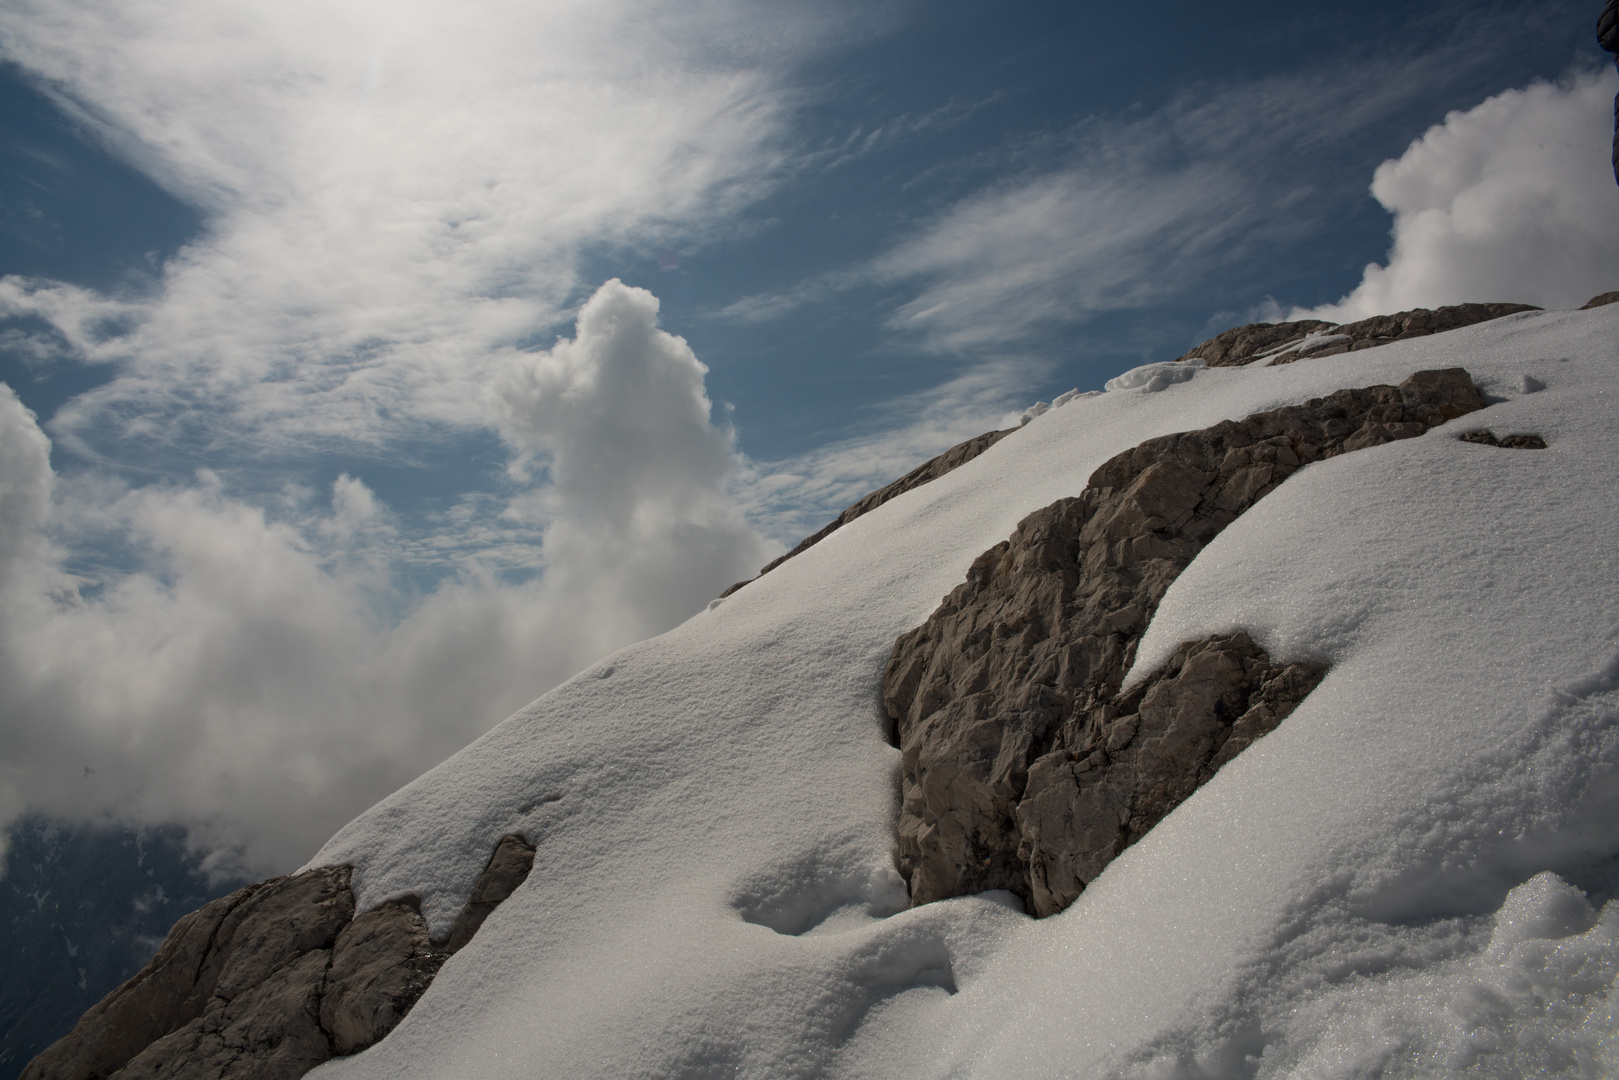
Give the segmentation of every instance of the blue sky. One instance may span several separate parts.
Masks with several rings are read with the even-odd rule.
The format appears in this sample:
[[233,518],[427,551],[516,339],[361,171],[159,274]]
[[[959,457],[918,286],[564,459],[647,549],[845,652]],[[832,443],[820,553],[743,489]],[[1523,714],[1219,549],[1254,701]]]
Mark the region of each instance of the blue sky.
[[1029,403],[1183,351],[1226,326],[1312,308],[1338,318],[1470,299],[1572,306],[1619,284],[1619,207],[1603,141],[1615,75],[1592,38],[1597,4],[812,3],[336,4],[25,0],[0,18],[0,480],[6,624],[0,631],[0,819],[28,810],[178,822],[257,867],[285,868],[352,814],[606,651],[673,625],[856,497],[959,439],[1014,422]]

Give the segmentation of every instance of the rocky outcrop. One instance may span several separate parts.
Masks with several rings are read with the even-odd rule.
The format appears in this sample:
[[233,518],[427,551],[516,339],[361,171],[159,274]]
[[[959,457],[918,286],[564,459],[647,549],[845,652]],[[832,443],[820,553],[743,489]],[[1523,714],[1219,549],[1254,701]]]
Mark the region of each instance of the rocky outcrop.
[[511,835],[502,839],[452,927],[445,947],[452,954],[469,942],[487,917],[525,881],[532,867],[535,849],[519,836]]
[[1489,429],[1465,432],[1457,437],[1460,441],[1502,448],[1525,449],[1545,449],[1547,445],[1543,437],[1537,434],[1512,434],[1500,439]]
[[1096,711],[1059,746],[1030,764],[1025,792],[1014,811],[1019,834],[1017,857],[1028,868],[1030,908],[1039,916],[1065,909],[1111,860],[1146,833],[1253,741],[1275,729],[1326,675],[1326,665],[1310,663],[1277,664],[1241,631],[1180,646],[1168,662],[1136,687]]
[[1515,303],[1471,303],[1431,309],[1416,309],[1339,325],[1317,320],[1252,324],[1231,329],[1197,346],[1178,360],[1201,359],[1209,367],[1240,366],[1262,360],[1270,364],[1287,364],[1306,357],[1317,358],[1366,349],[1454,329],[1537,308]]
[[[769,563],[760,570],[761,577],[788,560],[804,552],[838,529],[895,497],[938,478],[982,454],[997,442],[1017,429],[1013,428],[988,432],[963,442],[924,463],[894,482],[868,494],[847,508],[829,524],[802,541],[792,550]],[[755,578],[733,584],[721,594],[721,598],[731,595]]]
[[984,553],[926,623],[898,638],[883,677],[883,699],[902,753],[898,862],[914,904],[992,889],[1012,890],[1039,916],[1070,904],[1096,872],[1253,739],[1274,727],[1322,675],[1319,666],[1276,665],[1243,634],[1184,646],[1168,664],[1121,698],[1121,682],[1134,660],[1137,643],[1169,584],[1223,528],[1306,463],[1420,434],[1486,404],[1464,369],[1418,372],[1401,384],[1352,390],[1193,432],[1152,439],[1108,461],[1092,475],[1083,493],[1026,516],[1010,539]]
[[1581,310],[1587,310],[1619,302],[1619,290],[1602,293],[1594,297],[1582,306]]
[[1209,367],[1241,366],[1275,350],[1303,341],[1306,336],[1330,330],[1335,324],[1319,320],[1303,320],[1294,322],[1249,324],[1228,330],[1204,342],[1177,359],[1181,361],[1201,358]]
[[504,837],[445,942],[432,942],[415,897],[390,901],[356,917],[350,867],[327,867],[251,885],[181,918],[144,969],[89,1010],[66,1037],[49,1047],[22,1071],[23,1080],[248,1080],[292,1080],[331,1057],[363,1050],[391,1031],[427,989],[442,963],[472,936],[489,912],[527,877],[536,850],[519,837]]

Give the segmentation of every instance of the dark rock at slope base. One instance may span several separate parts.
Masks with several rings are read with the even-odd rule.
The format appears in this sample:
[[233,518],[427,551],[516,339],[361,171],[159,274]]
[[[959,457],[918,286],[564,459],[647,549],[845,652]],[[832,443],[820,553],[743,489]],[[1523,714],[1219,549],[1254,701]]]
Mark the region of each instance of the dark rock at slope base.
[[[829,524],[802,541],[792,550],[769,563],[759,571],[762,576],[813,546],[841,527],[897,496],[938,478],[978,456],[1017,428],[987,432],[958,444],[919,466],[895,481],[868,494],[847,508]],[[755,579],[734,583],[721,594],[721,598],[727,597]]]
[[1202,359],[1208,367],[1241,366],[1266,358],[1270,364],[1286,364],[1305,357],[1318,358],[1371,348],[1467,326],[1524,311],[1542,310],[1531,305],[1511,303],[1470,303],[1431,309],[1415,309],[1341,325],[1317,320],[1277,323],[1257,323],[1231,329],[1199,345],[1177,360]]
[[198,853],[188,848],[186,831],[177,825],[129,826],[114,822],[78,822],[32,813],[17,820],[0,835],[4,856],[0,869],[0,1007],[0,1080],[16,1080],[23,1067],[47,1046],[61,1038],[85,1012],[147,963],[177,918],[247,883],[233,878],[212,879]]
[[1322,675],[1318,666],[1274,664],[1243,635],[1188,645],[1130,696],[1117,696],[1141,635],[1170,583],[1225,526],[1308,462],[1417,435],[1486,404],[1464,368],[1419,372],[1399,385],[1337,391],[1329,397],[1142,443],[1097,468],[1082,494],[1028,515],[1010,538],[975,559],[966,577],[924,624],[898,638],[883,677],[883,699],[902,753],[898,862],[914,904],[993,889],[1012,890],[1039,916],[1065,908],[1101,867],[1212,774],[1232,753],[1280,721]]
[[390,901],[356,917],[350,867],[327,867],[247,886],[180,919],[148,966],[89,1010],[69,1034],[36,1057],[22,1073],[25,1080],[293,1080],[332,1056],[352,1053],[371,1045],[391,1031],[427,989],[442,963],[472,936],[492,909],[526,879],[536,850],[519,837],[503,837],[445,943],[432,942],[415,897]]

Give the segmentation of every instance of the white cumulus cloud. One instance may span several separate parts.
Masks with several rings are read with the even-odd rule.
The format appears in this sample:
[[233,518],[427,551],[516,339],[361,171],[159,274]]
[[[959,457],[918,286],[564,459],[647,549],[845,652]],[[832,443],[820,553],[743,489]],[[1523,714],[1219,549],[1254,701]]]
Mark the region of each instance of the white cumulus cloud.
[[[0,760],[0,822],[28,808],[77,817],[100,814],[190,824],[199,841],[262,872],[297,865],[343,821],[463,745],[518,706],[614,648],[668,629],[781,550],[754,532],[727,491],[737,469],[729,432],[711,423],[701,364],[683,341],[656,328],[656,298],[613,281],[584,305],[576,336],[542,353],[508,355],[498,405],[508,436],[549,479],[510,511],[531,517],[541,543],[539,576],[515,586],[472,565],[396,616],[376,603],[400,600],[387,579],[395,528],[387,508],[359,479],[344,474],[333,483],[329,510],[277,516],[230,495],[221,479],[205,470],[189,485],[120,489],[102,476],[63,481],[51,471],[48,439],[9,388],[0,383]],[[108,535],[139,564],[88,576],[71,571],[71,554]]]
[[1368,264],[1360,285],[1336,303],[1313,309],[1295,309],[1288,317],[1348,321],[1394,311],[1467,302],[1514,301],[1555,308],[1578,306],[1595,294],[1619,288],[1619,197],[1610,162],[1616,72],[1609,66],[1598,73],[1580,74],[1561,86],[1542,83],[1496,95],[1466,112],[1453,112],[1412,144],[1400,158],[1385,162],[1375,173],[1371,193],[1394,215],[1393,244],[1386,265]]

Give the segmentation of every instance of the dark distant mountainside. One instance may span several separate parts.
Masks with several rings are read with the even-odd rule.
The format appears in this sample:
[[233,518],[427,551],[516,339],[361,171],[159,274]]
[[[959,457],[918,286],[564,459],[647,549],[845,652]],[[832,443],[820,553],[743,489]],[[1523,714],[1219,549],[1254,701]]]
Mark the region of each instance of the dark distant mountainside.
[[141,829],[113,826],[76,825],[33,814],[10,827],[3,875],[0,882],[0,1026],[0,1080],[13,1080],[38,1052],[67,1033],[85,1010],[138,970],[154,952],[177,917],[241,885],[233,879],[211,885],[184,843],[184,830],[174,826]]

